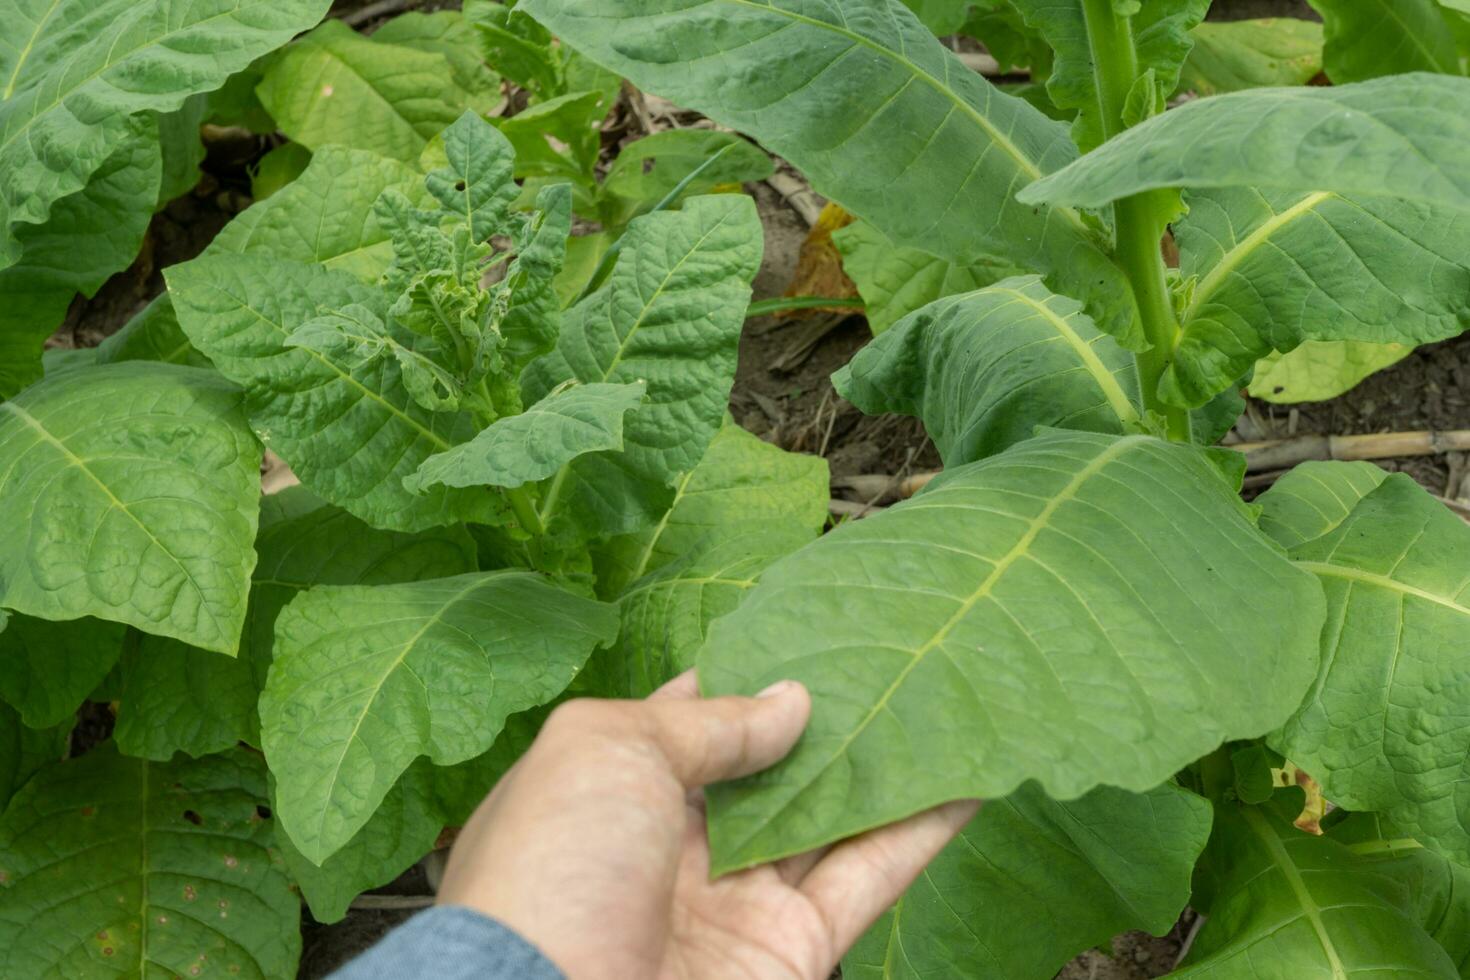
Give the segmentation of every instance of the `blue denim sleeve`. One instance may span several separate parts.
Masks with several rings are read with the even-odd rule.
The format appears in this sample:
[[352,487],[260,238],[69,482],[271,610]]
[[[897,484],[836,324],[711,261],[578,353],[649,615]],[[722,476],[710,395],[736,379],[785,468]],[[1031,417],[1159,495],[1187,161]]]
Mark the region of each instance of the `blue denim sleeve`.
[[332,974],[330,980],[414,980],[421,977],[437,980],[566,980],[560,970],[533,945],[503,924],[464,907],[439,906],[418,914],[388,934],[378,944]]

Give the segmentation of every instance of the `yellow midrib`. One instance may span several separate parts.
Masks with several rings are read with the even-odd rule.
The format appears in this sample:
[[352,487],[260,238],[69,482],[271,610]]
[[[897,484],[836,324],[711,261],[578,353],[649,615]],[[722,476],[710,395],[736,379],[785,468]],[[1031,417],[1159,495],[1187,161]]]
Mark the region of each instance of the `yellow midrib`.
[[1320,907],[1310,893],[1298,869],[1279,838],[1272,830],[1262,815],[1254,807],[1244,807],[1242,813],[1253,833],[1262,841],[1297,899],[1322,948],[1332,972],[1331,980],[1348,980],[1348,974],[1322,919]]
[[1310,561],[1297,561],[1297,565],[1321,576],[1335,577],[1354,581],[1416,597],[1449,609],[1461,615],[1470,616],[1470,608],[1450,597],[1441,595],[1398,581],[1387,576],[1324,562]]
[[36,23],[35,29],[22,48],[18,53],[17,61],[7,82],[5,89],[0,95],[0,100],[8,100],[13,95],[23,67],[33,52],[35,46],[42,33],[52,17],[60,6],[63,0],[52,0],[52,5]]

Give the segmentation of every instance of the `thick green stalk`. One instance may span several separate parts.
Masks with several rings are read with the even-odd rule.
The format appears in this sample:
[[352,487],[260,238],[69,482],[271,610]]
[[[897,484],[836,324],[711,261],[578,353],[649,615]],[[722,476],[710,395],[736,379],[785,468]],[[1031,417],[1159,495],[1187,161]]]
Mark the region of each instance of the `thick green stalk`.
[[[1151,349],[1136,356],[1144,407],[1165,417],[1169,438],[1187,442],[1191,435],[1189,411],[1162,403],[1158,396],[1158,386],[1172,356],[1180,332],[1167,284],[1166,271],[1160,244],[1170,216],[1169,192],[1152,191],[1115,201],[1116,260],[1127,275],[1132,286],[1144,334]],[[1082,0],[1091,52],[1104,138],[1111,139],[1126,129],[1124,114],[1129,94],[1140,74],[1130,18],[1117,16],[1111,0]]]
[[541,539],[545,532],[544,526],[527,489],[525,486],[512,489],[505,489],[503,492],[523,530],[532,536],[528,546],[528,554],[534,564],[539,566],[542,560]]

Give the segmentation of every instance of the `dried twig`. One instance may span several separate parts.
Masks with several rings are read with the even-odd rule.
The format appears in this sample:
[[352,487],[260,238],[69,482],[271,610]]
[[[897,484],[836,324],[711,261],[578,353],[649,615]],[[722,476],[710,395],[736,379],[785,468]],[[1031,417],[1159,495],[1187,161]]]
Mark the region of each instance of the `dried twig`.
[[436,900],[434,895],[388,895],[364,894],[351,901],[350,908],[358,910],[406,910],[427,908],[433,905]]
[[778,171],[766,180],[767,184],[775,190],[802,218],[809,227],[817,223],[823,206],[822,200],[806,182],[788,173]]
[[1231,447],[1246,454],[1249,470],[1253,472],[1288,468],[1302,462],[1318,460],[1354,461],[1432,455],[1454,451],[1470,450],[1470,429],[1443,432],[1423,431],[1337,436],[1312,435],[1280,440],[1240,443]]
[[346,24],[353,27],[357,27],[370,22],[374,19],[398,13],[419,5],[424,0],[380,0],[340,18]]

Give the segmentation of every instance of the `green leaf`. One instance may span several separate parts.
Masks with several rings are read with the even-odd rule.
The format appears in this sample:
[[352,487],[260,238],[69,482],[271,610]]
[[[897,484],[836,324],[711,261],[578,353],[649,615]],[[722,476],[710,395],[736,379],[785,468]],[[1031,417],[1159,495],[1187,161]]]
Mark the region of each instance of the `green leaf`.
[[973,264],[957,264],[915,249],[895,245],[867,221],[858,221],[834,231],[832,239],[842,257],[843,271],[854,281],[864,302],[864,313],[874,335],[880,334],[905,316],[935,300],[992,285],[1000,280],[1023,272],[997,260],[982,260]]
[[[1103,97],[1098,88],[1097,54],[1093,50],[1088,23],[1089,7],[1085,0],[1012,0],[1029,27],[1041,34],[1057,54],[1046,88],[1057,107],[1078,111],[1071,133],[1074,141],[1085,152],[1104,142]],[[1106,26],[1107,33],[1126,29],[1134,47],[1136,77],[1153,70],[1158,87],[1167,95],[1177,87],[1180,70],[1192,47],[1191,30],[1202,21],[1210,0],[1155,0],[1131,13],[1114,13],[1114,19],[1127,21],[1126,27]]]
[[507,270],[506,283],[510,291],[510,303],[500,324],[506,370],[518,372],[533,360],[553,350],[560,332],[562,302],[557,292],[557,280],[568,257],[568,242],[572,220],[570,186],[562,184],[542,188],[535,197],[533,214],[516,234],[514,244],[517,254]]
[[968,0],[903,0],[904,3],[932,33],[941,37],[958,33],[965,23],[972,3]]
[[89,618],[60,622],[12,615],[0,638],[0,698],[20,712],[23,723],[32,728],[48,728],[73,720],[79,706],[110,671],[121,653],[125,626]]
[[1200,23],[1192,31],[1194,46],[1182,69],[1179,88],[1203,96],[1263,87],[1303,85],[1317,76],[1323,69],[1323,29],[1320,23],[1290,18]]
[[312,158],[312,152],[299,143],[285,142],[266,153],[251,171],[251,195],[257,203],[263,201],[277,193],[299,177],[309,165]]
[[1397,363],[1413,352],[1413,346],[1397,343],[1379,344],[1349,341],[1306,341],[1287,354],[1271,353],[1256,363],[1249,389],[1252,397],[1278,404],[1327,401],[1347,392],[1371,375]]
[[627,384],[598,384],[578,385],[550,394],[520,415],[502,418],[481,431],[474,439],[426,460],[405,484],[416,493],[438,484],[456,487],[487,486],[513,488],[548,478],[577,457],[590,452],[622,450],[624,417],[641,406],[646,385],[640,382]]
[[787,519],[737,522],[711,532],[680,558],[661,567],[628,587],[619,601],[621,628],[616,644],[606,654],[612,665],[618,696],[643,697],[694,665],[694,656],[704,644],[711,622],[737,608],[767,566],[816,539],[815,529]]
[[[0,269],[15,262],[21,253],[16,226],[46,222],[55,203],[81,190],[134,131],[134,114],[148,111],[167,113],[179,108],[190,95],[219,87],[228,76],[320,19],[328,7],[326,0],[202,0],[184,6],[127,0],[59,0],[47,9],[33,0],[9,0],[5,14],[9,42],[0,55],[0,177]],[[156,191],[134,202],[139,211],[150,211]]]
[[1326,192],[1359,197],[1391,197],[1459,210],[1470,210],[1470,170],[1462,166],[1463,147],[1470,138],[1470,79],[1416,74],[1335,87],[1260,89],[1195,100],[1136,126],[1069,166],[1022,189],[1017,196],[1022,203],[1100,207],[1116,199],[1152,189],[1168,187],[1206,188],[1248,186],[1265,191]]
[[1300,811],[1301,792],[1287,792],[1262,807],[1223,805],[1216,809],[1216,830],[1205,855],[1217,879],[1214,902],[1183,966],[1169,976],[1190,980],[1253,977],[1270,980],[1304,977],[1419,977],[1458,978],[1460,973],[1426,928],[1417,890],[1378,855],[1361,855],[1334,839],[1306,834],[1292,826],[1293,810]]
[[412,495],[401,483],[426,459],[472,437],[477,426],[467,413],[431,413],[414,402],[403,383],[399,366],[391,359],[379,359],[357,370],[347,370],[310,349],[287,346],[288,336],[321,308],[379,304],[379,294],[339,271],[252,255],[220,254],[171,267],[166,274],[181,324],[195,346],[212,360],[221,373],[246,389],[246,410],[261,439],[290,464],[305,486],[374,526],[410,531],[468,520],[494,521],[496,502],[483,492],[437,489],[425,495]]
[[0,702],[0,813],[34,773],[61,760],[67,752],[72,721],[44,730],[33,729],[24,725],[18,712],[6,704]]
[[561,61],[556,55],[550,34],[522,11],[492,0],[465,0],[463,14],[478,33],[485,60],[512,81],[545,99],[562,93],[565,82]]
[[476,112],[493,113],[502,100],[500,78],[483,62],[478,32],[456,11],[447,10],[430,13],[408,12],[397,15],[376,29],[371,36],[372,42],[407,47],[444,56],[450,64],[453,79],[465,104]]
[[191,191],[200,181],[200,166],[204,161],[206,153],[201,136],[201,128],[208,114],[208,96],[201,93],[190,97],[180,109],[156,116],[162,164],[161,180],[155,207],[160,210],[171,201]]
[[778,4],[753,0],[611,0],[593,8],[573,0],[524,0],[518,5],[572,45],[635,83],[751,136],[798,167],[818,191],[878,228],[893,241],[965,265],[996,255],[1050,275],[1054,288],[1086,301],[1106,330],[1136,343],[1130,295],[1118,269],[1101,251],[1096,225],[1070,209],[1022,207],[1012,197],[1019,187],[1070,162],[1077,152],[1062,127],[1020,99],[1004,95],[966,67],[896,0],[848,0],[838,7],[821,0],[799,0]]
[[1387,75],[1421,71],[1455,75],[1463,74],[1454,39],[1435,0],[1309,0],[1310,5],[1323,17],[1325,40],[1325,69],[1334,84],[1341,85]]
[[1262,531],[1288,549],[1319,538],[1340,526],[1349,516],[1359,501],[1381,485],[1388,475],[1383,469],[1369,462],[1344,463],[1311,461],[1299,465],[1279,479],[1258,501],[1262,509],[1258,524]]
[[0,397],[10,397],[41,376],[42,343],[57,329],[78,292],[91,297],[111,275],[133,262],[149,225],[151,202],[158,194],[161,169],[156,122],[142,119],[94,174],[85,188],[54,203],[46,224],[21,225],[13,231],[20,253],[18,262],[0,270],[0,293],[6,300],[0,307]]
[[427,189],[448,213],[463,216],[474,241],[482,243],[504,227],[518,190],[513,181],[515,152],[507,139],[494,127],[472,112],[466,111],[442,134],[447,166],[429,172],[426,182]]
[[1461,709],[1470,697],[1470,680],[1463,671],[1464,638],[1470,635],[1470,580],[1466,577],[1464,556],[1470,552],[1470,527],[1405,475],[1395,473],[1355,504],[1346,518],[1319,537],[1291,547],[1290,556],[1300,567],[1318,574],[1327,595],[1328,617],[1322,635],[1322,667],[1317,682],[1296,715],[1272,739],[1273,746],[1320,781],[1328,798],[1351,810],[1383,810],[1398,828],[1461,863],[1470,865],[1470,803],[1462,795],[1470,738]]
[[119,668],[122,684],[114,736],[124,754],[165,761],[180,751],[197,757],[229,748],[239,741],[261,744],[257,702],[271,662],[275,621],[281,608],[301,590],[321,585],[391,584],[467,573],[478,567],[473,543],[462,527],[442,528],[411,534],[375,529],[337,508],[326,505],[298,486],[262,500],[261,529],[255,545],[260,558],[254,573],[239,658],[227,658],[174,641],[155,637],[139,637],[125,651]]
[[0,481],[0,526],[25,530],[0,540],[0,606],[49,620],[96,616],[234,655],[243,621],[245,592],[256,559],[251,547],[256,528],[261,449],[246,426],[238,390],[210,372],[168,365],[133,362],[70,371],[36,385],[0,407],[0,457],[8,462]]
[[1228,188],[1187,193],[1189,215],[1174,225],[1181,256],[1180,272],[1189,285],[1180,319],[1182,332],[1171,364],[1159,387],[1169,402],[1193,406],[1225,389],[1271,351],[1288,352],[1308,340],[1416,344],[1453,337],[1470,326],[1470,214],[1391,198],[1347,197],[1323,190],[1307,193]]
[[701,688],[710,695],[757,691],[781,677],[804,681],[814,696],[813,718],[794,752],[770,771],[709,790],[713,866],[718,873],[801,852],[955,798],[1003,796],[1030,778],[1057,799],[1079,796],[1101,783],[1144,792],[1227,739],[1260,735],[1293,712],[1314,673],[1323,605],[1319,586],[1262,537],[1209,451],[1153,439],[1051,431],[986,460],[947,471],[918,496],[864,521],[847,524],[769,569],[740,609],[718,621],[700,658]]
[[920,417],[947,467],[991,456],[1032,436],[1038,425],[1123,435],[1142,426],[1134,357],[1095,327],[1076,301],[1050,293],[1037,276],[1009,279],[988,288],[931,303],[882,334],[832,377],[839,393],[867,414],[893,412]]
[[264,253],[278,259],[321,264],[373,282],[385,271],[393,257],[390,230],[380,223],[372,205],[388,189],[404,194],[414,206],[426,206],[431,200],[423,175],[410,166],[366,151],[330,146],[314,154],[309,165],[299,178],[264,202],[259,202],[232,220],[207,249],[205,255]]
[[615,538],[595,554],[602,595],[618,596],[630,583],[688,553],[710,535],[753,521],[794,522],[815,534],[825,526],[828,517],[829,467],[822,457],[788,452],[747,432],[732,421],[726,420],[697,466],[681,476],[675,486],[673,502],[656,525],[638,533]]
[[136,360],[152,361],[196,367],[212,367],[208,359],[192,346],[180,326],[170,297],[165,293],[157,297],[120,329],[103,340],[95,349],[96,363],[104,364]]
[[606,533],[625,533],[654,522],[668,504],[666,487],[697,464],[722,423],[734,375],[738,343],[751,282],[760,262],[763,236],[752,200],[745,196],[717,195],[691,198],[680,211],[649,214],[631,223],[610,278],[600,289],[566,312],[557,350],[533,362],[522,377],[523,399],[530,405],[570,378],[585,384],[647,382],[647,404],[625,423],[624,451],[615,457],[599,454],[582,457],[556,475],[543,505],[543,517],[563,512],[571,520],[590,522]]
[[1210,834],[1210,803],[1170,783],[1138,795],[1103,786],[1072,802],[1055,802],[1029,783],[1008,797],[990,802],[926,869],[893,909],[880,918],[842,961],[846,980],[898,980],[934,977],[1048,980],[1074,955],[1127,929],[1140,929],[1161,935],[1172,927],[1189,896],[1191,871]]
[[411,163],[416,161],[430,139],[456,120],[473,99],[456,85],[454,68],[443,54],[407,46],[381,43],[362,36],[339,20],[327,20],[271,61],[257,90],[262,103],[287,136],[314,151],[329,143],[355,147]]
[[613,640],[617,626],[613,608],[568,593],[527,572],[503,571],[385,586],[323,586],[297,595],[276,620],[276,650],[261,704],[263,748],[277,781],[278,815],[299,851],[318,864],[350,840],[413,760],[423,754],[441,765],[463,761],[487,750],[509,714],[549,701],[564,689],[596,646]]
[[669,195],[687,178],[718,153],[723,154],[684,189],[679,199],[712,191],[721,185],[764,180],[772,174],[774,167],[770,155],[735,134],[707,130],[677,129],[655,133],[626,145],[619,152],[602,183],[602,193],[608,198],[603,207],[604,223],[622,225]]
[[80,758],[44,769],[17,795],[0,821],[0,854],[4,855],[6,878],[0,886],[0,974],[16,977],[190,975],[195,972],[253,977],[294,976],[300,951],[299,903],[272,850],[273,823],[259,811],[265,800],[265,772],[259,757],[242,750],[198,760],[159,764],[124,758],[106,743]]
[[594,179],[593,171],[600,148],[600,123],[606,113],[600,92],[575,92],[531,105],[514,116],[497,120],[496,125],[515,149],[516,177],[547,177],[565,179],[590,187]]

